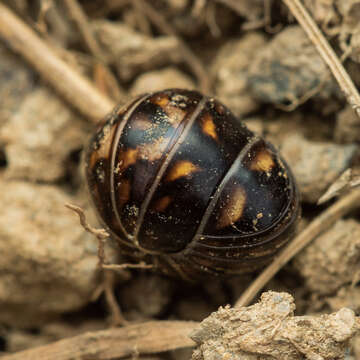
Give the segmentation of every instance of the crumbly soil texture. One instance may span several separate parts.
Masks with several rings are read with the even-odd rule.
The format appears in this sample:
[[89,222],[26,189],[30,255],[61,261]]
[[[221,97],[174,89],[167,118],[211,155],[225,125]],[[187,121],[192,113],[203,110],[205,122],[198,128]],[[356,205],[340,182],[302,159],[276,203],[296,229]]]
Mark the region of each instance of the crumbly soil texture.
[[[98,126],[56,90],[50,81],[13,49],[10,38],[0,36],[0,358],[83,334],[155,320],[163,322],[176,320],[202,322],[191,334],[195,346],[167,346],[172,350],[154,354],[143,345],[135,346],[131,356],[141,359],[204,360],[229,359],[351,359],[360,359],[359,315],[360,311],[360,207],[328,226],[274,276],[262,291],[270,291],[254,299],[255,308],[231,308],[258,274],[251,274],[223,279],[209,279],[194,284],[160,275],[148,269],[99,270],[98,238],[81,227],[77,214],[65,207],[68,202],[80,206],[92,226],[99,227],[84,181],[83,151]],[[292,170],[301,194],[302,219],[299,224],[299,232],[335,202],[334,197],[318,206],[318,199],[350,168],[353,184],[360,184],[360,121],[317,49],[282,1],[244,0],[175,0],[53,1],[0,0],[0,6],[5,6],[39,36],[54,54],[91,83],[102,94],[115,103],[126,103],[132,96],[166,88],[196,89],[222,101],[252,130],[273,143]],[[303,4],[339,58],[356,87],[360,88],[360,0],[302,0]],[[109,241],[105,245],[105,262],[119,264],[125,261],[116,245]],[[79,355],[79,359],[116,359],[110,355],[95,357]],[[351,190],[347,181],[339,196]]]

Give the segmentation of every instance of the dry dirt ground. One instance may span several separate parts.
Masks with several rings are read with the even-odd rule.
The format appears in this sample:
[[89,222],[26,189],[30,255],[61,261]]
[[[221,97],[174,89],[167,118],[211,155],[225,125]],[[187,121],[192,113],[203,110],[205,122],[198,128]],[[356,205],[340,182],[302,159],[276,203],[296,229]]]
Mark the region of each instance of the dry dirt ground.
[[[317,48],[283,2],[262,0],[106,0],[65,0],[1,0],[0,5],[0,335],[0,351],[4,359],[116,359],[121,358],[189,360],[250,359],[360,359],[359,313],[360,309],[360,216],[358,191],[360,167],[360,120],[355,111],[360,104],[342,90]],[[116,272],[100,271],[98,265],[98,239],[81,227],[76,214],[64,206],[68,202],[82,207],[90,224],[98,226],[88,195],[84,179],[82,153],[101,118],[117,103],[124,103],[137,94],[171,87],[196,89],[220,99],[252,130],[265,137],[277,147],[292,169],[301,193],[302,216],[299,233],[320,216],[320,234],[272,277],[251,307],[231,308],[258,274],[222,279],[212,279],[196,284],[168,278],[144,269],[126,269]],[[356,88],[360,86],[360,0],[302,0],[304,5],[334,51]],[[354,194],[347,209],[326,224],[321,217],[337,199],[350,194]],[[105,259],[112,264],[125,261],[112,242],[105,245]],[[55,57],[76,73],[76,77],[58,73],[48,66]],[[318,205],[318,200],[333,183],[340,188],[330,200]],[[39,49],[30,31],[46,45]],[[16,26],[20,20],[25,28]]]

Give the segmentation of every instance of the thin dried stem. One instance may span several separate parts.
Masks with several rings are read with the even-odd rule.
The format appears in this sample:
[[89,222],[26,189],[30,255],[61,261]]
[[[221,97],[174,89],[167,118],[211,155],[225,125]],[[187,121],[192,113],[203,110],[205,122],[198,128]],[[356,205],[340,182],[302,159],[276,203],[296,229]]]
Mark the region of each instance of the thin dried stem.
[[[124,273],[124,270],[131,268],[144,269],[152,268],[152,265],[147,265],[141,261],[139,264],[105,264],[105,244],[110,235],[105,229],[93,227],[87,222],[85,212],[81,207],[69,203],[64,205],[71,210],[78,214],[81,226],[88,232],[95,236],[98,241],[98,257],[99,261],[98,264],[99,268],[107,270],[117,270]],[[103,293],[105,294],[105,299],[112,315],[112,325],[124,325],[128,323],[123,316],[120,308],[116,301],[114,294],[114,278],[112,272],[105,271],[103,274],[103,282],[96,290],[93,296],[94,301]]]
[[105,244],[110,235],[105,229],[101,228],[94,228],[87,222],[86,217],[84,210],[80,207],[73,204],[68,203],[64,206],[78,214],[81,226],[88,232],[95,236],[98,240],[98,249],[99,267],[109,270],[123,270],[132,268],[133,269],[150,269],[154,267],[154,265],[141,262],[134,264],[130,263],[116,264],[106,264],[105,257]]
[[73,204],[68,203],[64,206],[78,214],[80,222],[80,224],[84,229],[86,231],[93,235],[97,238],[98,242],[98,264],[99,268],[103,268],[105,261],[105,248],[106,240],[111,236],[105,229],[101,228],[94,228],[87,222],[85,213],[82,208],[78,206]]
[[102,268],[106,269],[115,270],[134,269],[150,269],[154,268],[154,265],[150,264],[147,264],[143,262],[138,262],[140,263],[133,264],[133,263],[113,264],[104,264],[103,263]]
[[322,204],[326,202],[335,197],[345,193],[349,191],[353,188],[360,186],[360,171],[357,169],[354,170],[350,168],[342,172],[341,176],[332,183],[327,190],[320,198],[316,204]]
[[151,25],[148,18],[145,16],[141,8],[140,9],[141,5],[138,1],[133,1],[132,4],[136,18],[136,24],[137,26],[143,34],[145,34],[149,36],[151,36],[152,31],[151,30]]
[[[101,48],[93,32],[88,20],[87,16],[79,4],[77,0],[65,0],[64,2],[71,17],[79,31],[80,34],[85,44],[98,63],[96,66],[96,72],[97,78],[101,85],[103,83],[102,79],[105,79],[107,87],[103,86],[105,93],[111,93],[113,99],[118,99],[124,96],[125,92],[120,86],[116,78],[111,71],[107,64],[109,60],[104,56],[104,52]],[[106,91],[107,89],[111,89],[111,91]],[[100,67],[101,70],[97,69]]]
[[[282,0],[288,7],[293,15],[298,21],[311,40],[330,69],[345,95],[348,102],[360,118],[360,96],[353,82],[341,63],[341,62],[316,24],[302,4],[299,0]],[[226,5],[242,16],[242,8],[238,0],[217,0],[217,1]]]
[[136,353],[141,354],[151,354],[183,348],[190,348],[196,345],[187,335],[199,324],[195,322],[177,321],[152,321],[146,323],[136,324],[118,328],[94,332],[90,332],[42,346],[8,355],[4,355],[0,360],[69,360],[73,359],[82,360],[87,360],[91,359],[104,360],[118,359],[126,357],[130,357]]
[[360,118],[360,96],[353,82],[341,63],[341,62],[316,24],[302,4],[299,0],[282,0],[288,7],[293,15],[298,21],[313,43],[319,52],[323,59],[327,64],[345,95],[348,102]]
[[106,271],[103,274],[104,277],[103,282],[103,289],[107,306],[110,311],[110,320],[112,326],[124,326],[130,324],[124,317],[120,307],[116,299],[114,292],[115,285],[116,285],[114,273]]
[[103,240],[108,238],[110,235],[105,229],[101,228],[95,228],[90,225],[86,220],[86,216],[83,209],[82,208],[78,206],[73,204],[68,203],[64,205],[66,207],[78,214],[81,226],[88,232],[96,236],[99,240]]
[[7,45],[26,59],[38,72],[44,79],[48,82],[71,104],[90,120],[97,121],[111,111],[115,105],[112,101],[97,90],[90,81],[80,74],[56,55],[48,45],[26,24],[20,19],[9,9],[4,4],[0,3],[0,39],[4,41]]
[[256,295],[277,272],[295,255],[320,234],[327,229],[339,219],[356,207],[359,207],[360,201],[360,190],[355,190],[340,199],[316,218],[298,235],[291,242],[255,280],[246,290],[236,302],[235,306],[247,306],[253,299]]
[[90,26],[89,25],[87,17],[83,10],[76,0],[64,0],[64,4],[65,4],[70,15],[72,19],[76,25],[80,33],[80,34],[89,50],[95,57],[105,63],[108,61],[103,55],[103,53],[98,43]]
[[138,2],[138,10],[143,11],[148,18],[164,33],[170,36],[176,37],[180,45],[180,49],[183,57],[186,62],[192,70],[198,79],[199,85],[202,90],[206,93],[209,93],[211,89],[211,84],[209,75],[206,71],[203,65],[199,59],[187,45],[176,33],[172,26],[167,22],[163,16],[144,0],[133,0]]

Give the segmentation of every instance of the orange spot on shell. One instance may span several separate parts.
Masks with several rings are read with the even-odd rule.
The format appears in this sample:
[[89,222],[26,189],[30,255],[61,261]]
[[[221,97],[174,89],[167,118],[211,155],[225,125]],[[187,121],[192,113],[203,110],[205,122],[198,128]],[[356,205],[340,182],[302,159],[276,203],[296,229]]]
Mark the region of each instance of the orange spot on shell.
[[217,228],[223,228],[231,225],[235,223],[239,220],[243,213],[246,203],[246,192],[241,186],[237,186],[233,191],[231,195],[227,198],[226,202],[222,208],[220,217],[218,220]]
[[169,204],[171,203],[172,199],[170,196],[164,196],[157,201],[153,207],[154,210],[158,212],[162,212],[165,211]]
[[202,121],[202,129],[204,133],[211,137],[215,140],[219,139],[218,138],[216,131],[216,127],[214,123],[212,118],[209,113],[207,113],[203,116]]
[[123,170],[134,164],[137,160],[138,152],[138,148],[134,148],[136,149],[129,149],[121,154],[119,158],[121,163],[121,170]]
[[257,153],[254,159],[251,163],[250,169],[252,170],[259,171],[269,172],[275,165],[272,155],[266,150],[264,149]]
[[179,125],[184,118],[186,114],[187,114],[185,110],[174,105],[174,103],[166,96],[160,96],[158,97],[151,102],[156,105],[157,105],[166,113],[167,117],[167,121],[171,123],[175,128]]
[[154,104],[159,106],[165,110],[166,106],[168,105],[170,101],[168,97],[166,96],[160,96],[156,98],[153,102]]
[[122,180],[119,184],[119,185],[116,192],[117,194],[118,204],[119,202],[120,207],[127,203],[130,197],[130,193],[131,187],[129,180]]
[[181,177],[188,176],[193,173],[199,170],[199,168],[191,162],[189,161],[184,160],[176,163],[170,171],[165,180],[168,181],[173,181]]

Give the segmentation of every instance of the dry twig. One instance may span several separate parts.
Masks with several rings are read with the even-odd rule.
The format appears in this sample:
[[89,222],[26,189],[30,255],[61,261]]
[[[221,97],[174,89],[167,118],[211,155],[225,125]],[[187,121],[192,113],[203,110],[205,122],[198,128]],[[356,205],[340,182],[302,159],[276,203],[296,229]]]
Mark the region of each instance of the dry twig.
[[328,189],[320,198],[316,204],[322,204],[326,202],[335,197],[345,193],[349,191],[353,188],[360,186],[360,172],[349,168],[344,172],[341,175]]
[[[293,15],[298,21],[313,43],[326,63],[329,67],[331,71],[345,95],[348,102],[360,118],[360,95],[353,82],[341,63],[341,62],[316,24],[302,4],[300,0],[282,0],[288,7]],[[241,7],[237,0],[217,0],[217,1],[226,5],[241,15]]]
[[138,262],[140,263],[133,264],[133,263],[113,264],[105,264],[101,266],[105,269],[115,270],[134,269],[150,269],[154,268],[154,265],[150,264],[147,264],[143,262]]
[[135,13],[136,19],[136,24],[142,33],[148,36],[151,36],[151,25],[148,19],[144,14],[141,8],[141,4],[137,1],[133,1],[132,4]]
[[107,306],[110,312],[110,323],[112,327],[119,326],[125,326],[129,324],[129,323],[124,317],[121,309],[118,303],[114,293],[114,289],[116,284],[115,274],[106,270],[103,274],[103,281],[102,283],[94,294],[94,300],[97,299],[96,295],[99,296],[104,293]]
[[[103,273],[103,281],[100,285],[95,291],[93,295],[94,302],[103,292],[105,294],[105,298],[108,306],[110,310],[112,319],[112,324],[117,325],[124,325],[128,323],[124,318],[121,311],[119,306],[116,301],[114,294],[114,280],[113,275],[107,271]],[[105,244],[106,240],[110,235],[105,229],[101,228],[94,228],[87,222],[85,212],[81,207],[69,203],[64,205],[71,210],[78,214],[81,226],[85,229],[84,230],[90,233],[96,237],[98,241],[98,257],[99,261],[98,266],[101,268],[105,268],[104,261],[105,263]],[[121,268],[124,270],[126,267]]]
[[65,206],[78,214],[81,226],[88,232],[95,236],[98,240],[98,252],[99,266],[104,269],[119,270],[123,270],[131,268],[134,269],[149,269],[154,267],[153,265],[142,262],[135,264],[130,263],[116,264],[106,264],[105,257],[105,244],[106,240],[111,236],[105,229],[101,228],[94,228],[87,222],[86,217],[84,210],[80,207],[73,204],[66,203]]
[[76,0],[65,0],[64,2],[70,15],[72,19],[75,23],[86,45],[92,54],[98,59],[105,63],[107,62],[90,26],[89,25],[86,15],[79,4]]
[[151,321],[151,322],[136,324],[118,328],[94,332],[90,332],[39,347],[3,356],[0,360],[69,360],[73,359],[84,360],[107,360],[131,357],[134,353],[145,354],[150,354],[183,348],[189,348],[196,345],[187,335],[199,324],[195,322],[177,321]]
[[109,238],[110,235],[105,229],[101,228],[95,228],[93,227],[87,222],[86,217],[84,211],[81,207],[78,206],[73,204],[68,203],[64,206],[71,210],[77,213],[78,214],[81,226],[88,232],[92,234],[100,240],[104,240],[108,238]]
[[64,2],[70,15],[72,19],[75,23],[83,39],[85,44],[90,51],[96,58],[106,64],[107,59],[105,58],[101,49],[88,22],[87,16],[86,15],[79,4],[78,4],[77,0],[65,0]]
[[283,0],[283,1],[291,11],[293,15],[298,21],[313,43],[319,52],[323,59],[327,64],[345,95],[348,102],[360,118],[360,96],[353,82],[341,63],[341,62],[316,24],[302,4],[299,0]]
[[115,104],[109,99],[98,91],[89,80],[84,77],[72,68],[55,54],[51,49],[31,28],[20,19],[9,9],[5,5],[0,3],[0,37],[7,45],[26,59],[38,72],[47,81],[71,104],[90,120],[97,121],[111,111]]

